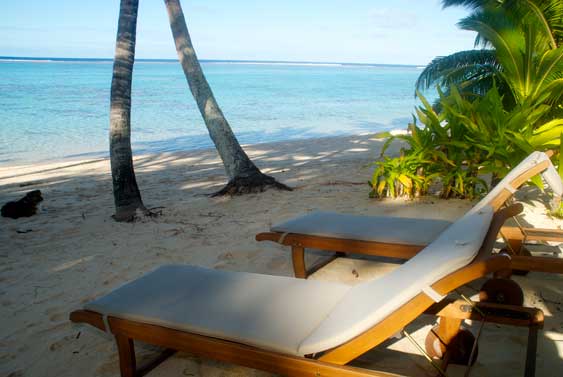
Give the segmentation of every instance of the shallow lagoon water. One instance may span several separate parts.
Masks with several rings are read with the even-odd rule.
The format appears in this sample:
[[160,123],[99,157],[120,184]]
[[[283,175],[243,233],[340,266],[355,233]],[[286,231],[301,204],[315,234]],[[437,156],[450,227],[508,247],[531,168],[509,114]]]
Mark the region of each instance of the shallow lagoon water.
[[[406,127],[415,106],[414,83],[420,72],[418,67],[297,64],[251,64],[236,62],[204,62],[203,67],[217,99],[241,143],[256,143],[380,131]],[[0,164],[9,164],[76,157],[105,156],[108,150],[109,96],[112,61],[5,61],[0,61]],[[178,63],[170,61],[140,61],[135,64],[133,83],[132,116],[132,141],[134,153],[149,153],[207,148],[212,144]]]

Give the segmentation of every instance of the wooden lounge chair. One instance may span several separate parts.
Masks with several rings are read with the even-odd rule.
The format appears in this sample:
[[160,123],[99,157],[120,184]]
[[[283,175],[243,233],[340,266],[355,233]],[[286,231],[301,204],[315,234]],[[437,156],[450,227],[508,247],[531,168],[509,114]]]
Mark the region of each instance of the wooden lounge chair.
[[176,350],[288,376],[331,376],[335,377],[388,376],[392,374],[347,366],[348,363],[398,332],[424,312],[440,317],[439,325],[429,337],[426,347],[432,357],[443,354],[443,361],[432,364],[443,373],[449,362],[473,360],[474,352],[459,352],[463,347],[456,346],[462,332],[460,325],[464,319],[482,319],[485,314],[487,321],[529,327],[526,376],[533,376],[535,368],[535,350],[537,331],[543,325],[543,315],[540,310],[516,307],[505,307],[498,313],[494,305],[444,299],[445,295],[465,283],[510,266],[510,256],[490,254],[497,234],[505,219],[521,210],[521,206],[513,206],[493,214],[491,206],[465,216],[452,225],[423,251],[391,273],[376,280],[353,286],[310,280],[208,269],[182,265],[164,266],[86,305],[84,309],[70,313],[71,322],[87,323],[115,336],[119,355],[121,376],[130,377],[142,375],[135,365],[134,340],[164,347],[169,355]]
[[[407,259],[412,257],[426,246],[452,223],[448,221],[427,219],[381,216],[363,216],[323,212],[313,212],[272,227],[270,232],[261,233],[256,236],[256,241],[272,241],[291,247],[294,272],[296,277],[304,278],[335,258],[347,253],[353,253]],[[496,187],[469,211],[474,212],[487,205],[491,205],[496,211],[506,204],[517,189],[535,175],[541,174],[554,193],[556,203],[563,194],[563,183],[546,153],[534,152],[513,169]],[[536,240],[563,241],[563,231],[552,229],[543,229],[504,227],[500,234],[506,238],[512,258],[513,269],[563,273],[563,258],[533,257],[529,255],[518,255],[524,240]],[[337,252],[333,257],[311,268],[306,268],[304,256],[306,248]]]

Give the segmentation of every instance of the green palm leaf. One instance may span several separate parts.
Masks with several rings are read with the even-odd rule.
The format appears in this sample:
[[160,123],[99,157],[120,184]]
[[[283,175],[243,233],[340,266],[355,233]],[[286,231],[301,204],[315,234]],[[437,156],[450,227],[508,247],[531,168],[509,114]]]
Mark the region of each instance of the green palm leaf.
[[456,85],[468,80],[485,77],[495,74],[501,68],[496,58],[496,54],[494,50],[482,49],[484,50],[473,50],[457,52],[451,55],[438,57],[432,60],[421,73],[418,78],[415,85],[417,90],[427,89],[437,84],[444,87],[448,87],[453,84]]

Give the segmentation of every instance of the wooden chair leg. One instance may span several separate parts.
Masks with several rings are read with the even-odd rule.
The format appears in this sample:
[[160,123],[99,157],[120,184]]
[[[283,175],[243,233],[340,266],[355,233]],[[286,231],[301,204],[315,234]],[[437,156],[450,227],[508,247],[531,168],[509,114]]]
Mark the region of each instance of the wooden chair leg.
[[515,227],[503,227],[500,232],[505,241],[507,245],[507,253],[514,255],[518,255],[521,248],[526,237],[524,233],[519,228]]
[[521,239],[508,239],[507,241],[510,246],[510,250],[514,252],[514,255],[519,255],[521,251],[523,244],[523,240]]
[[133,339],[127,337],[116,333],[115,337],[117,345],[119,358],[120,368],[121,377],[136,377],[136,362],[134,348],[134,344]]
[[526,357],[525,370],[525,377],[535,377],[536,363],[537,344],[538,326],[531,326],[529,329],[527,349]]
[[307,278],[307,271],[305,266],[304,247],[292,246],[292,258],[294,273],[296,278],[300,278],[304,279]]
[[453,338],[457,335],[460,330],[462,320],[461,319],[445,317],[440,317],[440,322],[438,328],[437,334],[444,344],[450,344]]
[[[461,319],[446,317],[440,317],[440,324],[438,325],[437,332],[438,336],[442,341],[445,346],[445,351],[442,362],[442,369],[446,370],[448,364],[473,365],[478,355],[478,347],[476,344],[476,338],[470,331],[462,328],[461,325],[462,321]],[[474,353],[473,351],[473,347],[476,346]]]
[[438,325],[433,328],[426,338],[425,347],[428,354],[433,358],[443,359],[442,360],[441,366],[443,370],[447,369],[448,365],[452,359],[452,351],[450,348],[450,344],[458,334],[460,332],[461,328],[462,319],[440,316],[440,321]]

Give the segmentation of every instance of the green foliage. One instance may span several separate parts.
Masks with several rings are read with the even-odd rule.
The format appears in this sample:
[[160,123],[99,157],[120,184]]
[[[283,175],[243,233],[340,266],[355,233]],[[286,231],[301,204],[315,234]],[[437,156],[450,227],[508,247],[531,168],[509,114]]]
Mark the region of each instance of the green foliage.
[[[409,146],[401,151],[401,157],[384,159],[375,163],[375,171],[371,181],[371,196],[413,196],[426,193],[432,183],[441,183],[441,197],[475,198],[486,191],[487,186],[480,176],[491,174],[495,183],[532,151],[559,148],[563,132],[563,9],[563,0],[442,0],[443,6],[464,6],[470,9],[470,14],[458,23],[461,29],[477,32],[475,46],[482,46],[480,50],[462,51],[449,56],[436,58],[424,69],[416,83],[418,89],[438,84],[439,100],[434,109],[418,91],[417,94],[423,105],[418,107],[408,135],[389,137],[384,146],[382,155],[393,140],[401,139]],[[535,177],[531,182],[543,189],[541,178]],[[445,93],[440,90],[440,86],[447,88]],[[561,160],[558,166],[563,169]]]
[[383,157],[383,161],[378,161],[374,163],[375,167],[371,181],[368,182],[371,188],[369,196],[373,198],[386,196],[393,197],[405,196],[408,197],[416,197],[427,194],[429,186],[436,177],[435,174],[426,174],[425,167],[429,166],[430,161],[423,160],[423,156],[415,154],[411,154],[395,158]]
[[463,166],[445,170],[441,178],[442,180],[442,186],[441,197],[445,199],[455,197],[460,198],[473,199],[478,198],[483,194],[487,192],[488,187],[486,183],[483,179],[474,175],[477,173],[476,169],[468,168]]
[[[485,174],[492,174],[493,182],[502,178],[527,155],[534,151],[552,149],[561,145],[561,136],[563,132],[563,118],[558,118],[543,122],[552,107],[545,104],[541,97],[535,102],[529,101],[516,105],[509,110],[505,109],[504,101],[495,85],[484,96],[471,100],[462,96],[456,87],[452,87],[449,93],[444,93],[438,88],[441,111],[437,112],[419,92],[419,96],[423,105],[416,109],[417,115],[409,126],[409,134],[392,136],[387,139],[382,151],[382,156],[393,140],[402,140],[407,144],[407,148],[403,148],[400,157],[394,158],[384,157],[382,161],[375,162],[374,174],[370,182],[372,197],[396,197],[401,196],[412,197],[426,194],[431,184],[435,183],[441,186],[441,197],[448,198],[452,197],[473,199],[486,192],[489,188],[481,177]],[[541,187],[541,179],[536,179],[532,182]]]
[[437,84],[443,87],[448,88],[453,85],[462,88],[465,93],[479,95],[485,94],[493,85],[493,79],[502,68],[497,60],[495,51],[491,49],[460,51],[447,56],[440,56],[433,59],[420,74],[416,82],[416,87],[418,90],[427,89]]
[[563,40],[563,0],[442,0],[445,7],[456,5],[466,6],[471,9],[470,15],[461,20],[458,25],[463,29],[477,32],[476,46],[481,45],[484,49],[458,52],[449,56],[436,58],[424,69],[416,83],[417,89],[428,88],[436,84],[448,88],[457,86],[465,97],[483,96],[495,83],[504,97],[504,104],[508,110],[511,106],[522,105],[527,101],[537,102],[540,97],[547,104],[554,105],[546,117],[550,119],[563,116],[563,108],[561,104],[563,96],[563,48],[560,44]]
[[[464,6],[473,11],[489,9],[501,9],[507,12],[508,16],[514,18],[521,20],[521,22],[534,25],[543,36],[545,42],[554,48],[560,45],[563,40],[563,4],[558,0],[454,0],[442,0],[443,8],[453,6]],[[482,36],[478,36],[476,42],[482,42]]]
[[[563,203],[560,198],[554,198],[551,204],[552,208],[551,214],[559,219],[563,219]],[[563,132],[560,137],[560,143],[558,163],[558,173],[563,181]]]

